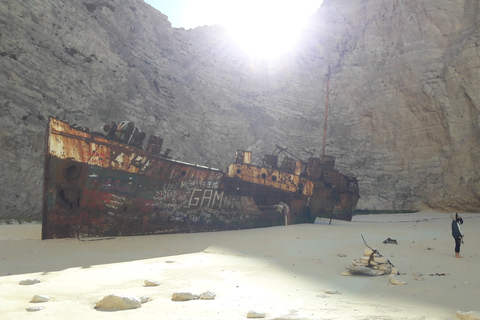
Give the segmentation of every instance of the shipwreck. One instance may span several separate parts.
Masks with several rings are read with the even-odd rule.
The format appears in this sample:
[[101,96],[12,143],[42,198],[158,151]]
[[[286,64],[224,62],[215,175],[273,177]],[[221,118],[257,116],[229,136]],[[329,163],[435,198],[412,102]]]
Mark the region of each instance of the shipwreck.
[[151,134],[144,149],[142,145],[147,135],[137,129],[133,123],[128,121],[106,125],[103,133],[96,133],[84,128],[78,128],[58,119],[51,117],[47,126],[44,177],[42,239],[74,237],[93,237],[200,232],[241,229],[314,222],[317,216],[350,221],[359,197],[358,183],[356,179],[345,175],[335,170],[335,158],[324,156],[303,161],[296,159],[286,150],[277,146],[274,152],[265,156],[261,165],[251,164],[252,152],[238,150],[233,162],[225,171],[172,159],[169,155],[170,148],[162,152],[163,139]]

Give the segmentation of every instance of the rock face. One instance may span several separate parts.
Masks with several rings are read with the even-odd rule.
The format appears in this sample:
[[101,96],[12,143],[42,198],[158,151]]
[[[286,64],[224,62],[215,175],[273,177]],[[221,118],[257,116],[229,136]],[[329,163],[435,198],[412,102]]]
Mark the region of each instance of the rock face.
[[464,0],[442,1],[352,0],[342,1],[326,0],[311,21],[293,52],[275,61],[254,61],[232,42],[221,27],[202,27],[191,30],[173,29],[166,16],[139,0],[112,0],[107,2],[62,0],[27,1],[3,0],[0,4],[0,192],[0,217],[41,218],[44,145],[44,133],[48,116],[54,116],[99,132],[105,122],[131,120],[145,132],[164,136],[166,147],[173,149],[173,158],[224,169],[233,159],[236,149],[252,150],[257,162],[277,144],[304,158],[321,153],[326,89],[325,73],[331,65],[330,101],[327,153],[337,157],[337,169],[359,179],[361,198],[358,207],[362,209],[393,210],[432,208],[440,210],[477,211],[480,204],[479,91],[480,74],[474,70],[479,67],[480,2]]

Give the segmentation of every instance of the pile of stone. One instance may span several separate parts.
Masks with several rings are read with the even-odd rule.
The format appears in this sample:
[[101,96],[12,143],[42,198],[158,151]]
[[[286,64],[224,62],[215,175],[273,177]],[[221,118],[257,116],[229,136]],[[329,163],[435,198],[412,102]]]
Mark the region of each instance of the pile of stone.
[[387,258],[381,256],[378,251],[374,249],[366,248],[364,251],[364,255],[359,258],[354,260],[351,266],[347,268],[347,271],[341,274],[347,276],[352,275],[377,276],[386,275],[397,275],[398,271]]

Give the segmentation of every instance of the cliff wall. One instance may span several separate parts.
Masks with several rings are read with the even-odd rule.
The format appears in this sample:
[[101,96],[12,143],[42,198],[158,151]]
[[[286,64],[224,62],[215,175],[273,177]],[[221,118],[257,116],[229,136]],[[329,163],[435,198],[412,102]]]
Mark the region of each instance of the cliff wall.
[[280,59],[268,62],[253,60],[235,45],[220,26],[184,30],[172,28],[167,17],[140,0],[77,1],[59,0],[30,1],[0,0],[0,217],[41,217],[44,141],[47,116],[55,116],[99,132],[105,122],[131,120],[145,132],[164,136],[166,147],[173,149],[174,158],[222,169],[233,160],[236,149],[253,150],[255,162],[279,145],[304,158],[321,153],[326,89],[326,72],[331,65],[330,102],[327,153],[337,157],[337,168],[344,173],[358,177],[362,196],[358,207],[364,209],[391,210],[433,208],[439,210],[478,211],[480,203],[479,94],[479,2],[464,0],[441,1],[351,0],[338,1],[327,0],[313,17],[294,51]]

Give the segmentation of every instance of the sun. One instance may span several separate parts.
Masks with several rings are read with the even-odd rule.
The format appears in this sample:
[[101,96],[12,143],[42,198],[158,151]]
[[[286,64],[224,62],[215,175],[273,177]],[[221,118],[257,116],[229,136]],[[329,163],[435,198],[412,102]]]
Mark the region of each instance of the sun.
[[309,17],[318,10],[324,0],[174,0],[144,0],[168,15],[173,27],[190,29],[206,25],[223,25],[227,30],[228,36],[236,42],[245,52],[254,57],[270,59],[281,56],[293,48]]
[[321,0],[299,0],[295,1],[277,0],[244,0],[239,2],[226,8],[224,18],[221,24],[225,26],[230,37],[246,52],[253,57],[262,58],[276,58],[286,53],[294,46],[309,15],[313,14],[320,6],[322,2]]
[[249,55],[260,58],[274,58],[282,55],[294,46],[302,29],[309,17],[318,9],[324,0],[189,0],[185,20],[196,25],[201,25],[201,20],[206,24],[217,24],[225,26],[230,37]]

